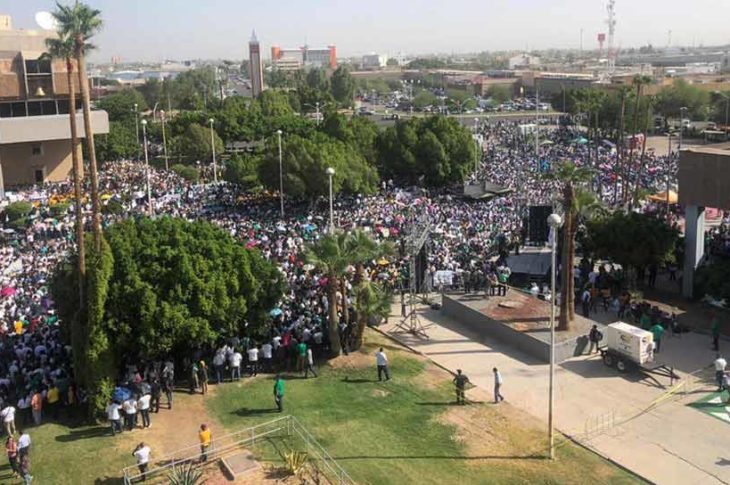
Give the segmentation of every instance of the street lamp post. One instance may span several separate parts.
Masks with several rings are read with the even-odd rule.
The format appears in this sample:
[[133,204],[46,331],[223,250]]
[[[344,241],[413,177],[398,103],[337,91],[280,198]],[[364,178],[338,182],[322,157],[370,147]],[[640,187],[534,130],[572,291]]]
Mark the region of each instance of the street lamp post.
[[554,377],[555,355],[555,317],[556,295],[556,256],[557,248],[558,230],[562,224],[562,219],[560,215],[553,213],[548,218],[548,225],[552,230],[551,251],[551,290],[550,313],[550,365],[549,388],[549,405],[548,422],[549,428],[548,432],[549,444],[549,453],[550,459],[554,459],[554,425],[553,421],[554,401]]
[[166,120],[165,115],[165,111],[161,109],[160,113],[162,125],[163,148],[164,157],[165,161],[165,166],[166,170],[169,170],[169,164],[167,148],[166,139],[166,135],[165,124]]
[[320,122],[320,112],[319,107],[320,109],[320,104],[318,100],[315,104],[316,110],[316,125],[319,126]]
[[[667,221],[670,217],[670,181],[669,170],[667,171],[666,186],[666,199]],[[672,157],[672,144],[671,140],[672,136],[672,132],[670,130],[667,134],[668,142],[668,149],[667,164],[670,165]],[[681,139],[681,130],[680,132],[680,141]]]
[[328,167],[326,171],[329,179],[329,230],[330,234],[334,233],[334,222],[333,199],[333,175],[335,174],[335,170],[331,167]]
[[536,104],[535,113],[535,126],[536,124],[535,133],[535,147],[536,157],[540,158],[539,157],[539,88],[536,82],[536,91],[535,106]]
[[283,173],[282,150],[282,130],[277,130],[278,140],[279,161],[279,165],[280,199],[280,214],[283,219],[284,216],[284,204],[283,179]]
[[139,126],[138,104],[134,103],[135,127],[136,132],[137,154],[137,159],[139,159],[140,144],[139,127]]
[[213,171],[213,175],[214,183],[218,183],[217,173],[216,156],[214,138],[214,119],[210,117],[209,122],[210,126],[211,142],[212,157]]
[[154,213],[151,192],[150,174],[150,170],[148,156],[147,140],[146,131],[147,122],[144,118],[141,122],[143,131],[143,144],[146,172],[146,184],[148,203],[148,212],[150,217],[153,217]]

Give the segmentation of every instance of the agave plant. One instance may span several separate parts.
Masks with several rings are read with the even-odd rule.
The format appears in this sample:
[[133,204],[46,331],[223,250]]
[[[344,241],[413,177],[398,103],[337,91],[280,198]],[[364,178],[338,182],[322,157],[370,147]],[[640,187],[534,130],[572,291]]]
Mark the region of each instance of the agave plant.
[[184,465],[179,465],[173,466],[172,470],[167,476],[169,485],[202,485],[206,482],[203,478],[203,473],[201,470],[194,467],[192,462],[189,462]]
[[306,466],[308,457],[307,453],[303,451],[293,451],[285,455],[287,468],[290,474],[299,477],[303,472]]

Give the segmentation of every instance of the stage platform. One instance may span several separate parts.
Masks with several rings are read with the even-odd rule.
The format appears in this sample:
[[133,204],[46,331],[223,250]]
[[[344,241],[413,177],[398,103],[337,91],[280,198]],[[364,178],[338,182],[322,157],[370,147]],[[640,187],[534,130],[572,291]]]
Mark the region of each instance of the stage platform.
[[550,249],[545,247],[532,247],[528,246],[522,248],[519,255],[509,254],[507,258],[507,263],[512,273],[512,283],[518,286],[526,285],[531,281],[547,281],[551,260]]
[[[481,295],[443,295],[441,313],[465,325],[475,332],[495,338],[544,362],[549,362],[550,342],[549,317],[549,303],[510,288],[506,297],[490,296],[487,300]],[[587,350],[588,343],[587,336],[592,325],[597,323],[576,314],[570,330],[556,332],[555,355],[556,364],[562,362]],[[599,323],[599,329],[605,326]]]

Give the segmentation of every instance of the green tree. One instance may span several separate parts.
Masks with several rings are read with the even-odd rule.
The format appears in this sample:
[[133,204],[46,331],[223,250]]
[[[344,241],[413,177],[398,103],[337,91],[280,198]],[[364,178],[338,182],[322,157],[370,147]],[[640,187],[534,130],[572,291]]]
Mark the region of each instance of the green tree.
[[261,162],[261,158],[257,156],[246,154],[236,154],[227,162],[224,174],[224,180],[239,187],[244,190],[248,190],[261,184],[258,178],[258,166]]
[[561,287],[560,314],[558,330],[568,330],[574,318],[575,303],[574,272],[575,248],[575,237],[581,221],[590,217],[599,207],[593,194],[580,189],[580,187],[591,179],[592,173],[589,169],[576,166],[571,160],[553,165],[553,172],[548,176],[559,182],[561,187],[563,214],[563,236],[561,266]]
[[145,111],[148,106],[143,96],[135,89],[127,88],[122,90],[108,95],[97,102],[97,108],[107,111],[110,121],[122,122],[130,124],[134,127],[135,117],[135,103],[139,113]]
[[413,107],[421,109],[427,106],[432,106],[438,104],[438,98],[431,92],[425,89],[418,92],[414,97],[413,102]]
[[134,127],[122,122],[116,121],[111,121],[109,125],[109,133],[102,135],[95,135],[98,157],[104,161],[110,161],[133,158],[138,154],[138,146],[136,140],[136,135]]
[[513,92],[511,86],[501,85],[492,85],[488,90],[488,94],[493,101],[498,104],[501,104],[512,99]]
[[154,107],[155,103],[161,103],[166,109],[166,99],[164,104],[163,101],[163,83],[159,80],[155,78],[151,78],[146,80],[144,84],[136,88],[136,91],[139,92],[144,99],[146,105]]
[[60,39],[72,38],[74,42],[74,56],[78,69],[79,82],[82,99],[84,124],[89,162],[91,185],[92,215],[92,226],[96,253],[101,253],[101,240],[102,236],[97,163],[93,132],[90,117],[91,104],[88,85],[88,78],[86,70],[86,52],[94,47],[87,42],[102,27],[101,12],[77,1],[72,6],[66,6],[56,3],[57,9],[53,14],[58,26],[58,34]]
[[691,85],[684,79],[676,79],[672,85],[664,88],[657,94],[657,109],[665,119],[670,118],[679,118],[681,115],[681,108],[687,108],[687,114],[691,119],[702,120],[706,119],[709,113],[710,93],[695,86]]
[[341,107],[352,107],[355,89],[355,83],[350,72],[349,66],[344,65],[340,65],[334,72],[330,81],[333,97]]
[[626,213],[618,210],[608,216],[587,221],[586,225],[587,235],[597,255],[611,260],[619,264],[628,272],[634,269],[654,264],[659,265],[665,262],[670,256],[675,246],[679,236],[678,231],[654,214],[641,214],[633,212]]
[[[187,129],[184,134],[174,137],[171,143],[171,150],[172,156],[176,157],[182,162],[190,164],[199,161],[212,161],[211,139],[210,128],[202,126],[198,124],[191,124]],[[224,146],[222,141],[214,130],[214,141],[216,154],[222,154]]]
[[280,117],[294,114],[294,111],[290,105],[288,96],[286,92],[268,89],[262,92],[258,100],[260,104],[262,113],[264,117]]

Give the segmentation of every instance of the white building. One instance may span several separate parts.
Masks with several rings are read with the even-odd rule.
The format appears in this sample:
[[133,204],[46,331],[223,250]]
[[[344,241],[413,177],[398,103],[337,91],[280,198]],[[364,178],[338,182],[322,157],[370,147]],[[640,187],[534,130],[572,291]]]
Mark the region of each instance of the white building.
[[535,68],[540,66],[540,57],[530,55],[525,53],[510,57],[508,63],[510,69]]
[[362,69],[379,69],[384,68],[387,64],[388,58],[386,55],[382,55],[373,53],[371,54],[363,55],[362,58],[361,65]]

